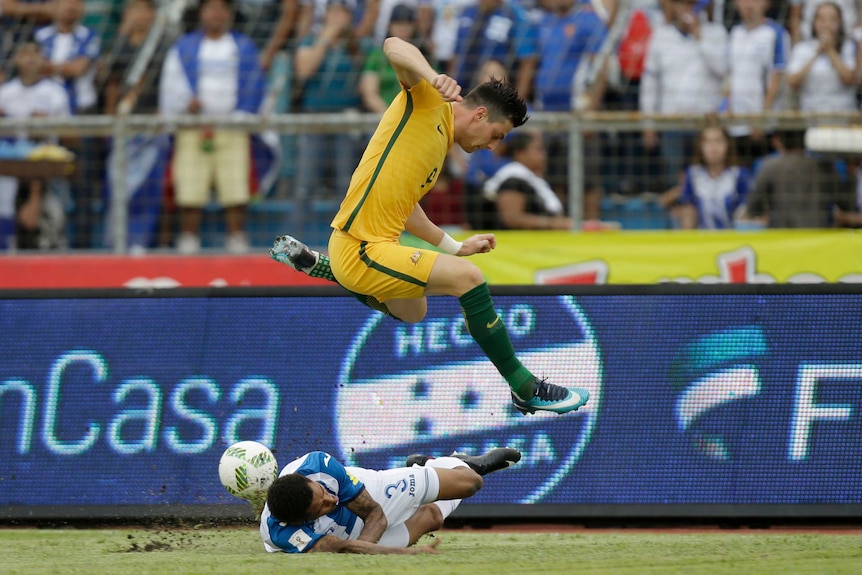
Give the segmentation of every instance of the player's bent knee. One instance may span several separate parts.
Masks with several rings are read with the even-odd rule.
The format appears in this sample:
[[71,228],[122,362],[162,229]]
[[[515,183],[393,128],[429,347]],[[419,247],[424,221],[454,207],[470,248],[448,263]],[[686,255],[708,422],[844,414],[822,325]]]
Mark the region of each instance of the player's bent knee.
[[485,282],[485,279],[480,269],[470,262],[463,261],[463,265],[457,270],[454,278],[455,290],[459,297]]
[[437,505],[433,505],[422,506],[425,508],[428,515],[427,520],[428,532],[435,531],[442,529],[444,525],[444,518],[441,510]]
[[423,536],[428,533],[442,529],[444,522],[444,518],[441,510],[436,504],[426,504],[421,506],[413,516],[405,522],[410,536],[410,545],[414,544]]
[[463,493],[461,497],[466,498],[471,496],[478,492],[484,485],[483,477],[469,467],[462,467],[457,470],[463,475],[462,484],[462,489]]
[[476,266],[471,263],[468,269],[464,275],[464,279],[465,283],[469,286],[467,292],[468,290],[480,285],[486,281],[480,269]]
[[473,472],[472,483],[470,487],[471,495],[475,494],[477,492],[482,489],[484,485],[484,481],[482,476],[475,472]]

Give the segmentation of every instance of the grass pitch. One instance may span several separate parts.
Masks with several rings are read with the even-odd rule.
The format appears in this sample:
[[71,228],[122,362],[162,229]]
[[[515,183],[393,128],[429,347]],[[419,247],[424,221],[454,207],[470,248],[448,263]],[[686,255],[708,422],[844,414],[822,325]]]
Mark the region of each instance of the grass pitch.
[[679,530],[656,532],[633,530],[541,533],[453,530],[438,533],[441,543],[438,555],[410,556],[372,556],[317,554],[294,556],[264,553],[255,528],[220,528],[202,527],[195,529],[0,529],[0,573],[29,575],[45,573],[134,575],[243,574],[290,573],[333,575],[395,574],[399,575],[490,574],[593,575],[676,574],[783,575],[806,574],[862,574],[862,534],[751,531],[717,531],[690,533]]

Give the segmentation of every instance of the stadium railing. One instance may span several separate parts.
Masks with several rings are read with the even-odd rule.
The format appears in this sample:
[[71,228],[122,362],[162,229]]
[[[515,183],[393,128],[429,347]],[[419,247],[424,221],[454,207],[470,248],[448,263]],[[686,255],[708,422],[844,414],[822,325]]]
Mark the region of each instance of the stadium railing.
[[[86,116],[67,118],[0,119],[0,137],[14,137],[26,132],[30,138],[53,136],[110,138],[115,148],[121,149],[126,142],[137,135],[149,135],[171,133],[180,128],[209,127],[255,133],[271,131],[283,137],[306,133],[333,134],[345,133],[370,134],[379,122],[379,115],[351,112],[331,114],[280,114],[237,117],[183,116],[169,118],[149,115]],[[620,134],[638,134],[648,129],[661,133],[671,131],[698,131],[709,119],[702,115],[644,115],[634,112],[590,112],[550,113],[536,112],[531,114],[528,125],[544,132],[561,132],[567,135],[567,209],[573,220],[573,229],[580,230],[583,224],[583,201],[585,185],[584,162],[584,134],[600,133],[611,138]],[[849,126],[860,121],[860,114],[813,114],[798,112],[774,112],[756,115],[718,116],[718,120],[726,126],[742,122],[766,130],[805,129],[814,126]],[[122,153],[112,156],[112,206],[126,206],[128,195],[126,185],[126,159]],[[112,209],[105,224],[115,239],[112,249],[117,253],[127,252],[128,218],[127,209]],[[604,151],[598,162],[607,165],[623,165],[641,163],[644,158]],[[663,192],[664,185],[654,182],[623,198],[623,203],[639,204],[638,192]],[[616,191],[605,189],[603,220]],[[293,222],[302,221],[307,207],[291,206],[294,213]],[[652,226],[648,221],[645,225],[622,226],[639,228],[669,228],[674,226],[664,221]],[[282,137],[282,148],[285,163],[295,161],[290,151],[285,149]],[[109,159],[105,156],[102,171],[106,170]],[[272,199],[265,197],[259,201],[264,205]]]

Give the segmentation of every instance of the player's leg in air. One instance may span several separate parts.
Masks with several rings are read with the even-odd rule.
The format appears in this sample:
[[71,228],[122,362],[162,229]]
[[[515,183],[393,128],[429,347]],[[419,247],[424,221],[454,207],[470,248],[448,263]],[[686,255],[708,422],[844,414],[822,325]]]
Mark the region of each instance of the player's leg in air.
[[[459,459],[481,476],[509,467],[517,463],[521,458],[521,453],[516,449],[505,447],[501,447],[492,449],[482,455],[474,456],[459,452],[454,452],[449,456]],[[421,454],[412,454],[406,458],[405,467],[411,467],[415,465],[421,466],[425,466],[427,462],[434,459],[434,457]]]
[[[523,414],[548,411],[562,414],[579,409],[589,400],[589,392],[582,388],[565,388],[536,377],[520,363],[517,357],[505,326],[496,313],[487,284],[476,266],[461,258],[444,254],[435,254],[437,258],[429,276],[427,295],[454,295],[459,298],[469,332],[510,386],[514,406]],[[332,272],[329,257],[313,250],[291,236],[278,237],[269,253],[272,258],[310,276],[323,278],[338,283]],[[387,300],[386,304],[371,296],[351,292],[363,304],[384,314],[410,322],[420,321],[428,310],[426,297]]]
[[[269,252],[270,257],[274,260],[311,277],[321,278],[335,283],[339,283],[332,273],[328,256],[310,248],[304,243],[289,235],[283,235],[276,238]],[[392,315],[386,304],[380,302],[372,296],[350,292],[355,298],[368,307],[398,320],[398,318]]]
[[[508,383],[514,405],[523,414],[547,411],[561,414],[576,410],[589,401],[589,391],[583,388],[568,388],[548,382],[533,375],[517,358],[505,324],[497,314],[486,282],[480,270],[467,259],[447,254],[439,254],[432,267],[425,290],[425,295],[449,295],[458,297],[469,333]],[[402,306],[420,307],[425,305],[424,301],[410,300],[386,300],[390,310],[399,317],[408,317]]]
[[483,476],[494,471],[504,469],[518,462],[521,458],[521,452],[511,448],[495,448],[479,456],[471,456],[460,453],[454,453],[448,457],[434,458],[422,455],[412,455],[407,458],[407,468],[416,465],[434,468],[439,479],[439,489],[436,502],[421,505],[414,515],[405,522],[409,535],[409,544],[413,545],[425,534],[441,529],[446,518],[459,506],[461,499],[472,496],[483,486]]

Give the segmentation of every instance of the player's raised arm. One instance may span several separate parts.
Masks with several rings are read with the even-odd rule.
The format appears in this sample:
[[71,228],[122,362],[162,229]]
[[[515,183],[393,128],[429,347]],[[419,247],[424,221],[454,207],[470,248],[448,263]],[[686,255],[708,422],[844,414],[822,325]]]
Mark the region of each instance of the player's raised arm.
[[382,508],[369,494],[367,490],[363,490],[356,498],[344,504],[347,508],[363,520],[364,524],[358,538],[359,541],[377,543],[380,539],[387,527],[388,523]]
[[396,554],[412,555],[427,554],[436,554],[440,539],[437,539],[428,545],[422,546],[414,546],[405,548],[384,546],[359,540],[344,540],[331,535],[327,535],[320,538],[308,551],[311,553],[320,552],[345,553],[381,555]]
[[386,56],[395,71],[400,83],[407,89],[411,88],[424,79],[433,85],[445,100],[450,102],[462,100],[460,85],[452,78],[435,70],[417,47],[397,37],[389,37],[384,42],[383,49]]

